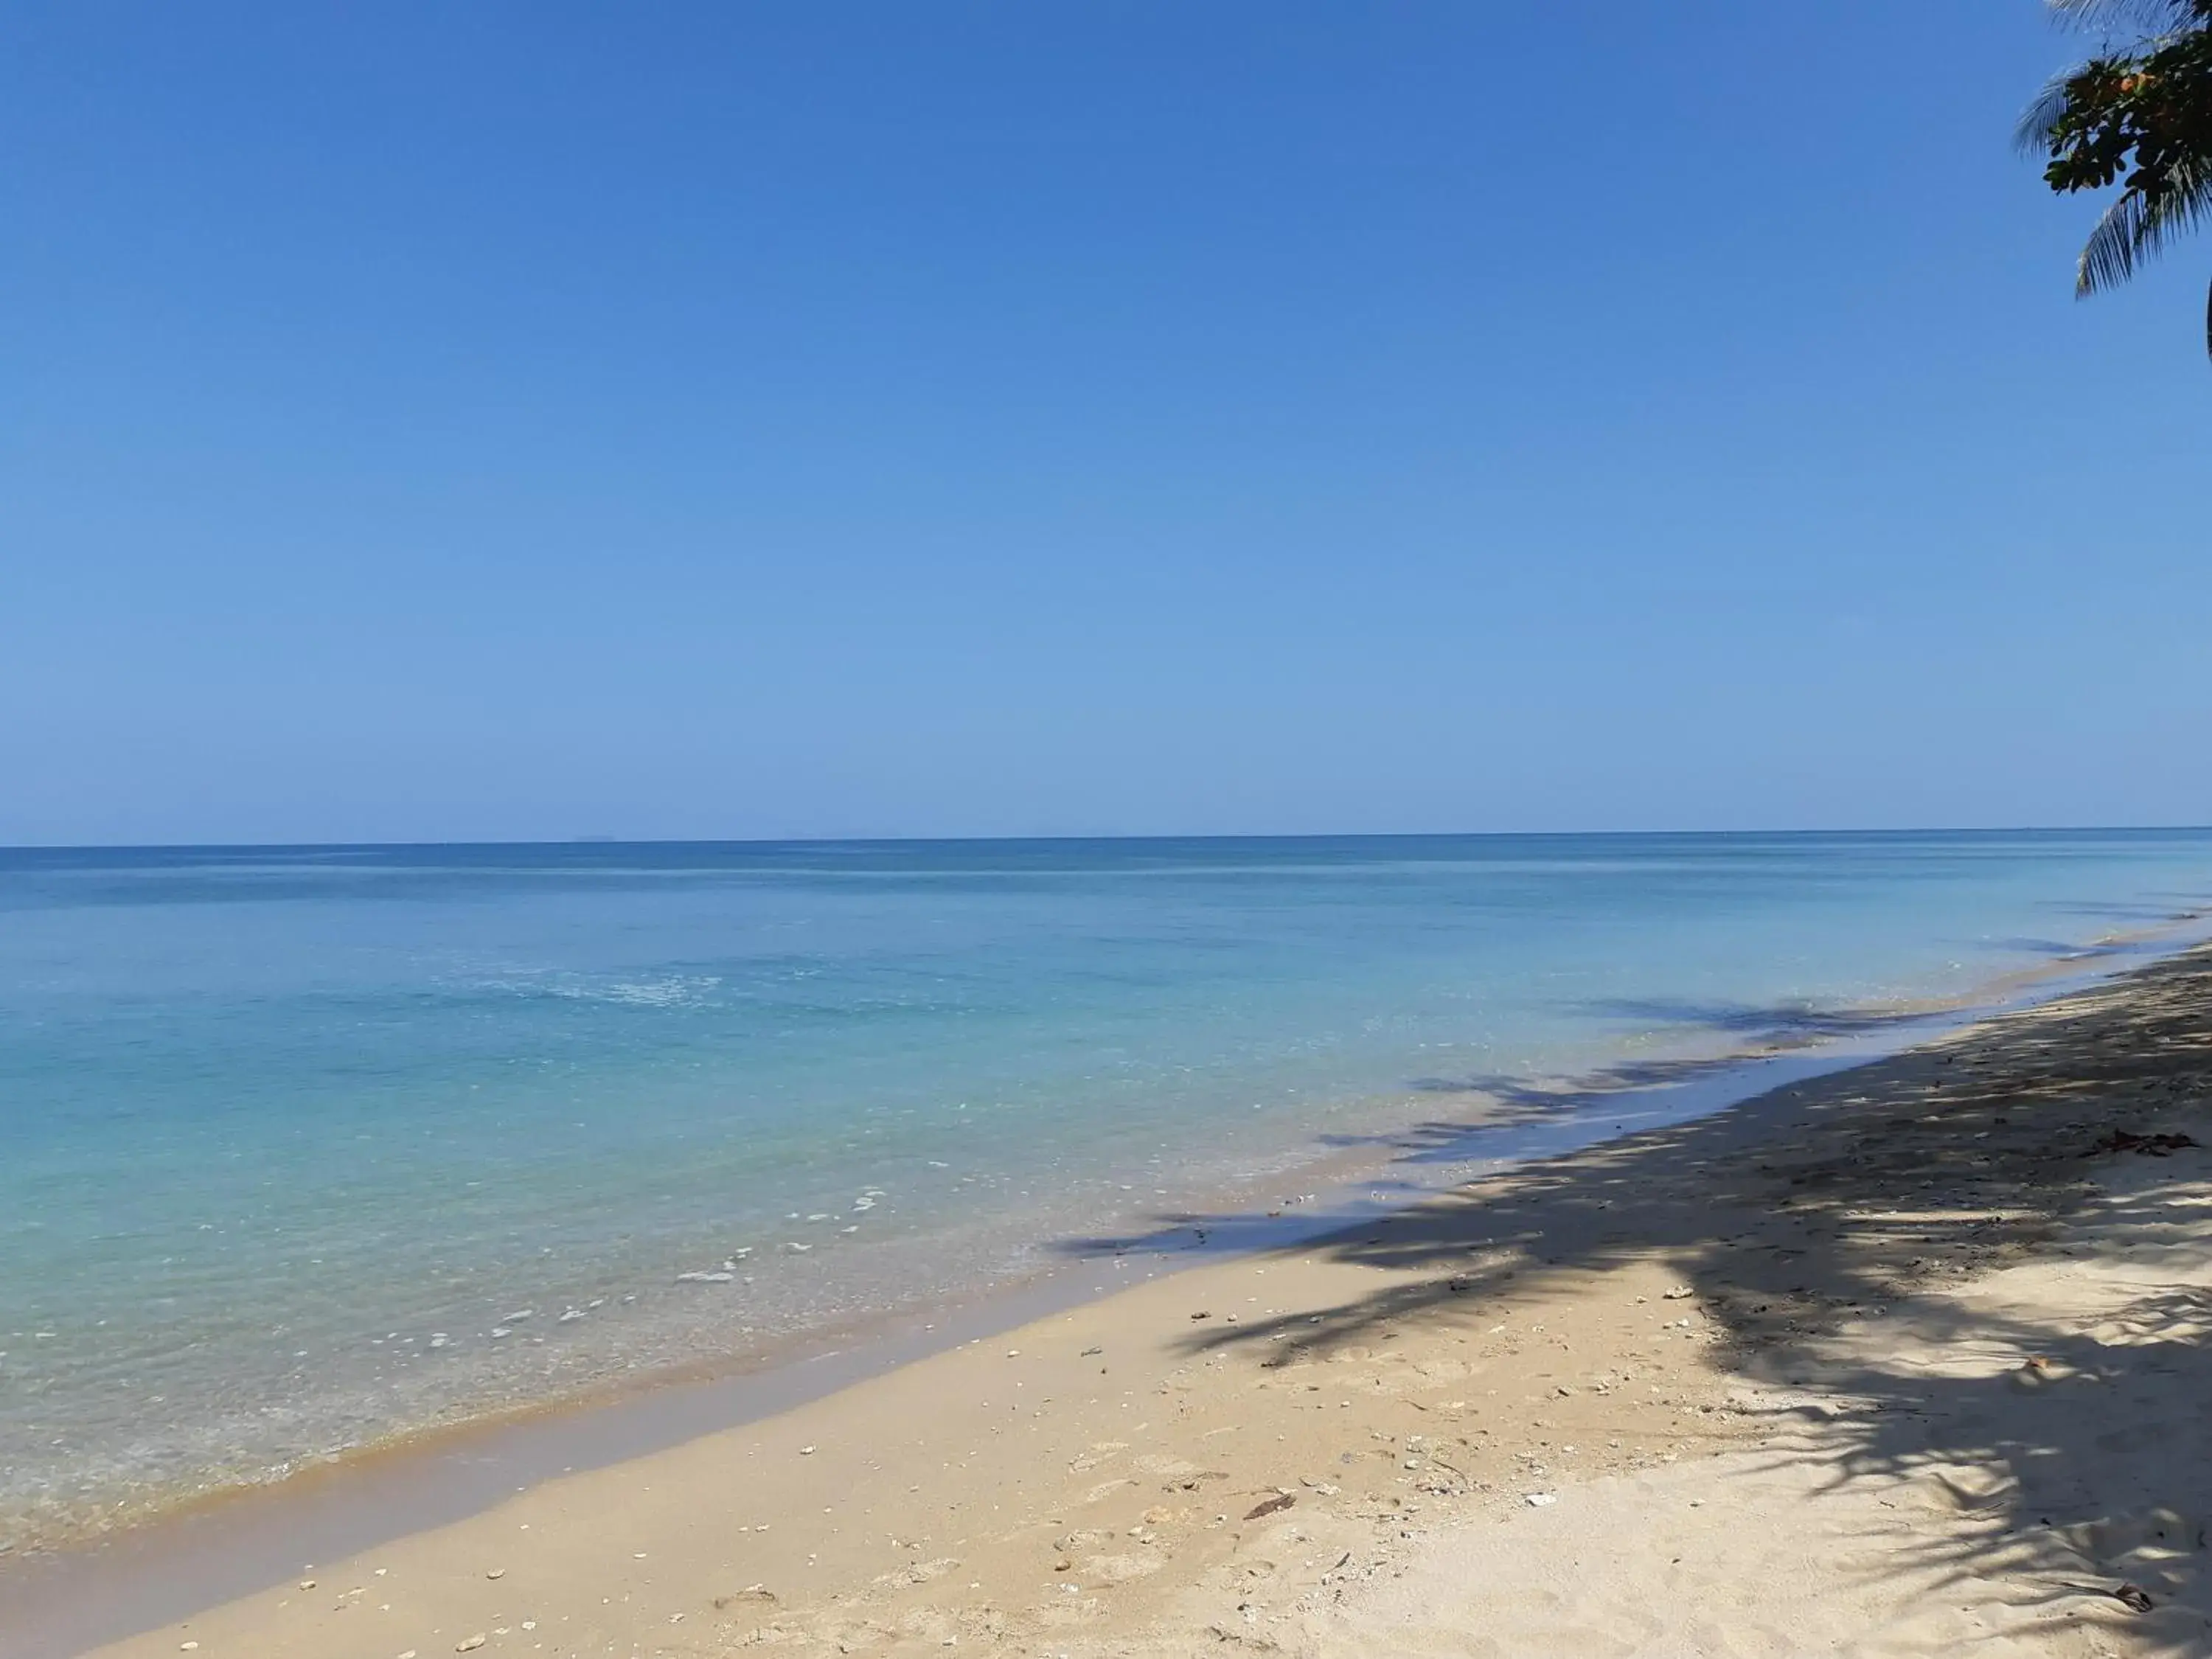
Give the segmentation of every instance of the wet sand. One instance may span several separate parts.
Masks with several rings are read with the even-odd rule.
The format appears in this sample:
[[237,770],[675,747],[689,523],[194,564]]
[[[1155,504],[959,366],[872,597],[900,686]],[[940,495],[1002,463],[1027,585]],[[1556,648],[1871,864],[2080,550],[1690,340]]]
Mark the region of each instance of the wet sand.
[[865,1653],[1176,1654],[1236,1647],[1294,1653],[1933,1652],[1972,1639],[1999,1653],[2184,1653],[2212,1644],[2202,1559],[2211,1463],[2212,1151],[2129,1137],[2212,1134],[2212,952],[2201,950],[1856,1069],[1794,1083],[1740,1107],[1519,1166],[1332,1237],[1207,1262],[922,1359],[744,1426],[533,1486],[483,1512],[339,1559],[302,1561],[285,1583],[101,1650],[105,1654],[297,1655]]

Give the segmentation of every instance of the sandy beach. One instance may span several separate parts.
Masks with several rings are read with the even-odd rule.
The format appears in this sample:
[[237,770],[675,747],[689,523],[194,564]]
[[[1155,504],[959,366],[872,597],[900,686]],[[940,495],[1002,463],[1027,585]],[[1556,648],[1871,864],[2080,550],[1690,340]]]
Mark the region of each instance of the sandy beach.
[[2212,1327],[2212,951],[2198,949],[2106,984],[1700,1120],[1517,1169],[1334,1238],[1175,1273],[676,1449],[539,1485],[482,1514],[343,1559],[301,1564],[295,1579],[101,1650],[105,1655],[404,1659],[459,1652],[687,1656],[741,1653],[1182,1655],[1937,1653],[2184,1654],[2212,1645],[2212,1595],[2198,1568],[2212,1508],[2206,1331]]

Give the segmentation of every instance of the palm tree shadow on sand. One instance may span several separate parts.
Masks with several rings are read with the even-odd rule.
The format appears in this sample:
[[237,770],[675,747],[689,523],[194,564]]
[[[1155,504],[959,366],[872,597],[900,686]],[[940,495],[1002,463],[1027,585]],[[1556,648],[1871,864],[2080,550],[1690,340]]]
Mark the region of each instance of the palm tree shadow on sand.
[[[2192,1570],[2212,1526],[2212,1411],[2192,1402],[2177,1425],[2175,1401],[2212,1401],[2212,1279],[2203,1273],[2212,1224],[2212,1150],[2141,1139],[2160,1131],[2212,1143],[2212,946],[2142,968],[2118,983],[1852,1070],[1790,1084],[1729,1110],[1636,1132],[1480,1180],[1410,1210],[1361,1216],[1308,1248],[1342,1263],[1388,1270],[1388,1282],[1340,1305],[1192,1333],[1192,1352],[1245,1350],[1277,1366],[1321,1356],[1417,1321],[1471,1322],[1487,1297],[1638,1262],[1658,1262],[1690,1288],[1717,1335],[1712,1363],[1748,1383],[1788,1391],[1795,1404],[1770,1408],[1765,1456],[1816,1468],[1837,1487],[1874,1474],[1911,1474],[1972,1524],[1930,1529],[1921,1558],[1896,1565],[1929,1578],[1999,1577],[2021,1603],[2148,1589],[2152,1606],[2129,1621],[2145,1652],[2212,1651],[2212,1599]],[[1992,1269],[2058,1259],[2128,1291],[2081,1322],[2021,1313],[1954,1293]],[[1177,1230],[1225,1237],[1225,1218],[1162,1218],[1158,1232],[1070,1246],[1085,1253],[1153,1245]],[[1438,1123],[1405,1137],[1400,1155],[1417,1159],[1464,1143],[1469,1125]],[[1505,1121],[1536,1122],[1562,1109],[1559,1093],[1503,1091]],[[2177,1282],[2184,1258],[2197,1266],[2199,1284]]]

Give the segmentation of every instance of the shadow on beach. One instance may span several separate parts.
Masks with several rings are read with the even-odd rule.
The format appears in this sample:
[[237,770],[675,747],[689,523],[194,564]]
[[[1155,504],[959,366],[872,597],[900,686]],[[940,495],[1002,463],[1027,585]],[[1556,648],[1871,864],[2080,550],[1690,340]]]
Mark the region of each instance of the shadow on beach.
[[[1636,1263],[1662,1263],[1711,1332],[1711,1361],[1763,1399],[1766,1458],[1812,1463],[1836,1486],[1877,1474],[1913,1476],[1971,1525],[1930,1528],[1923,1559],[1897,1564],[1930,1577],[2001,1577],[2017,1607],[2082,1595],[2150,1603],[2129,1625],[2147,1651],[2203,1652],[2212,1606],[2196,1572],[2212,1515],[2212,1293],[2203,1271],[2212,1230],[2212,948],[2197,948],[2097,989],[1865,1066],[1779,1088],[1735,1109],[1614,1139],[1480,1180],[1410,1210],[1365,1218],[1309,1247],[1328,1259],[1388,1271],[1388,1284],[1323,1310],[1192,1333],[1191,1352],[1249,1351],[1281,1366],[1421,1322],[1490,1317],[1498,1297]],[[1510,1121],[1591,1103],[1609,1086],[1669,1082],[1680,1074],[1664,1064],[1561,1092],[1469,1079]],[[1500,1117],[1430,1125],[1395,1143],[1411,1159],[1498,1128]],[[2006,1300],[1995,1270],[2054,1267],[2051,1294]],[[2077,1319],[2067,1312],[2067,1286],[2101,1287]],[[1222,1218],[1183,1218],[1163,1226],[1227,1226]],[[1091,1242],[1087,1248],[1143,1248],[1140,1239]]]

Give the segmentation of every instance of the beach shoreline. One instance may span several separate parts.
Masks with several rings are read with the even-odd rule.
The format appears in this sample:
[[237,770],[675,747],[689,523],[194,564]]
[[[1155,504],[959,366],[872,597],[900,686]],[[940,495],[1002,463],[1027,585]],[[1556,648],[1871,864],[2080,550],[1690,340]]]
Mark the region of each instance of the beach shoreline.
[[[240,1570],[258,1553],[258,1571],[244,1576],[265,1585],[300,1565],[301,1547],[318,1537],[333,1547],[313,1551],[318,1559],[402,1540],[401,1535],[480,1522],[514,1489],[565,1480],[620,1478],[690,1443],[738,1434],[781,1415],[817,1409],[857,1389],[895,1389],[897,1377],[1027,1322],[1071,1317],[1070,1310],[1096,1310],[1103,1289],[1109,1301],[1136,1292],[1073,1284],[1097,1273],[1095,1262],[1065,1270],[1053,1281],[921,1323],[938,1328],[902,1331],[742,1381],[752,1395],[733,1416],[727,1377],[697,1388],[724,1389],[723,1397],[686,1411],[679,1389],[661,1388],[601,1410],[601,1429],[625,1418],[626,1429],[602,1437],[596,1455],[563,1456],[549,1441],[534,1463],[485,1455],[486,1443],[518,1425],[465,1432],[442,1456],[472,1475],[445,1493],[446,1515],[423,1509],[425,1455],[397,1456],[380,1470],[340,1470],[298,1491],[287,1487],[267,1496],[268,1520],[238,1526],[239,1506],[217,1506],[200,1542],[179,1548],[177,1528],[153,1528],[97,1554],[64,1563],[40,1583],[39,1564],[21,1564],[0,1583],[0,1595],[16,1580],[15,1612],[6,1622],[9,1656],[74,1652],[121,1632],[118,1624],[152,1625],[175,1620],[188,1609],[246,1590]],[[1220,1272],[1261,1255],[1321,1248],[1347,1226],[1378,1221],[1382,1212],[1435,1197],[1400,1189],[1356,1216],[1325,1208],[1311,1218],[1280,1218],[1273,1235],[1248,1218],[1241,1235],[1234,1225],[1205,1234],[1200,1249],[1172,1249],[1164,1237],[1121,1241],[1124,1256],[1150,1256],[1146,1279]],[[1674,1089],[1717,1091],[1732,1102],[1880,1063],[1863,1054],[1818,1048],[1721,1063]],[[302,1496],[323,1505],[337,1523],[324,1531],[282,1524],[284,1509],[299,1517]],[[519,1425],[525,1439],[533,1428],[577,1447],[576,1427],[591,1414],[567,1412],[557,1423]],[[1889,1030],[1892,1049],[1936,1035],[1929,1026],[1899,1019]],[[2010,988],[2032,1001],[2081,994],[2076,986],[2035,990],[2032,985]],[[1671,1121],[1704,1120],[1725,1102],[1692,1103]],[[1458,1174],[1461,1163],[1430,1144],[1418,1153]],[[2041,975],[2082,976],[2083,963],[2054,962]],[[1629,1133],[1650,1133],[1666,1115],[1642,1115]],[[1574,1156],[1564,1146],[1521,1151],[1521,1155]],[[1616,1127],[1585,1135],[1579,1146],[1600,1144]],[[1610,1107],[1626,1107],[1636,1097],[1626,1091],[1610,1097]],[[2100,958],[2097,980],[2113,970],[2115,958]],[[127,1579],[133,1593],[118,1598],[111,1587]],[[1800,1068],[1790,1078],[1772,1074],[1777,1064]],[[377,1526],[379,1481],[386,1498]],[[1978,1013],[1952,1022],[1968,1026],[1984,1017]],[[240,1547],[259,1525],[260,1543]],[[76,1617],[52,1611],[74,1605]]]
[[1284,1208],[1366,1169],[1388,1196],[1446,1179],[1450,1142],[1484,1119],[1553,1122],[1594,1089],[1686,1076],[1749,1046],[1853,1033],[2171,914],[2198,891],[2210,832],[1813,836],[1498,837],[910,848],[617,848],[545,861],[502,849],[195,859],[106,854],[0,870],[0,896],[33,919],[8,931],[5,994],[11,1082],[0,1171],[9,1246],[0,1282],[0,1539],[19,1555],[112,1536],[326,1467],[373,1463],[676,1380],[756,1373],[1061,1267],[1054,1240],[1125,1237],[1182,1210],[1208,1218]]

